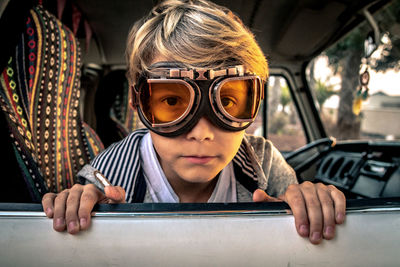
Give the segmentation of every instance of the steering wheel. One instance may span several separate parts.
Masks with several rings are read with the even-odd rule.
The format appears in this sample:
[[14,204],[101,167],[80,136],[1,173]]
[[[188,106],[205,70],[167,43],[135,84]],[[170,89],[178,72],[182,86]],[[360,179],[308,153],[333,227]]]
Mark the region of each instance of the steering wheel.
[[321,150],[320,148],[317,153],[316,153],[300,164],[292,168],[294,169],[299,180],[299,182],[301,182],[300,173],[307,169],[317,161],[327,154],[336,144],[336,138],[332,137],[327,137],[329,138],[325,138],[317,140],[306,145],[290,153],[285,156],[286,161],[289,161],[308,151],[317,147],[323,146]]

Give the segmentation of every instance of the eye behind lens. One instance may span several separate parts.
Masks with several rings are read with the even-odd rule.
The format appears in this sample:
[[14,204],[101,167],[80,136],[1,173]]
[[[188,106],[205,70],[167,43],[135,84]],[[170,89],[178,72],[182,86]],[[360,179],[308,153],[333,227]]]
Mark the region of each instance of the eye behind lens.
[[259,89],[253,77],[240,77],[240,78],[223,81],[220,83],[218,92],[220,105],[224,113],[226,113],[230,119],[245,120],[250,120],[254,118],[255,112],[258,108],[259,102],[257,99],[259,98]]
[[151,124],[170,124],[175,122],[178,123],[190,110],[193,104],[194,93],[192,87],[183,80],[167,79],[149,79],[146,86],[142,87],[141,101],[141,105],[144,116]]

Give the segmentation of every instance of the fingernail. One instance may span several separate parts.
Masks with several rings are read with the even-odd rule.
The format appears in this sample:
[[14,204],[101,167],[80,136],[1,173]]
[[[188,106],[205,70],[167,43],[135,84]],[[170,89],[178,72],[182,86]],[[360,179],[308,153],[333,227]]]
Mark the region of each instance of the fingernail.
[[334,234],[334,230],[332,226],[327,226],[325,229],[325,235],[330,236],[332,236]]
[[51,215],[52,213],[52,209],[51,208],[47,208],[46,211],[46,215]]
[[81,218],[80,220],[80,224],[81,228],[87,227],[86,226],[87,220],[85,219],[87,218]]
[[344,220],[344,214],[342,213],[338,213],[336,216],[336,221],[339,222],[343,222]]
[[300,234],[303,236],[308,236],[308,226],[306,225],[300,225],[299,231],[300,229]]
[[313,241],[319,241],[321,238],[321,233],[319,232],[313,232],[311,238]]
[[59,227],[64,226],[65,222],[63,218],[57,218],[56,221],[56,226]]
[[75,230],[75,229],[77,225],[75,221],[71,221],[68,225],[68,231],[70,231]]

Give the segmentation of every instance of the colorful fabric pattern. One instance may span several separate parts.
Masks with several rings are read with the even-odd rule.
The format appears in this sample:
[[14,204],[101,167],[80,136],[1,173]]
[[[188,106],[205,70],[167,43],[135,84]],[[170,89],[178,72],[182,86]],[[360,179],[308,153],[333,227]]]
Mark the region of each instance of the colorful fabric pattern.
[[39,200],[45,192],[59,192],[66,188],[70,188],[76,181],[76,173],[97,154],[103,149],[101,142],[93,131],[81,121],[79,109],[81,60],[79,46],[72,32],[51,14],[39,6],[32,9],[26,21],[26,26],[13,55],[9,59],[8,64],[1,74],[0,79],[0,104],[7,117],[10,134],[14,142],[15,154],[27,185],[31,193],[33,202]]

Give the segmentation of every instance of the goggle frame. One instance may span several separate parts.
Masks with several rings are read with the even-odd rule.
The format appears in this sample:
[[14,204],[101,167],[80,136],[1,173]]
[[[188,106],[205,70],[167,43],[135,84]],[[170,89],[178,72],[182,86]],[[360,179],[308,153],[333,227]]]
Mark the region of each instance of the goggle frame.
[[[133,87],[132,94],[134,98],[133,104],[137,109],[139,117],[144,125],[152,131],[164,136],[177,136],[192,129],[201,117],[206,116],[216,125],[226,130],[233,131],[239,131],[247,128],[255,119],[258,113],[262,99],[264,98],[264,84],[262,80],[259,76],[245,73],[243,65],[238,65],[222,69],[206,69],[202,68],[198,69],[155,67],[156,63],[153,69],[148,73],[140,77],[136,86]],[[174,120],[170,122],[162,123],[152,123],[145,114],[143,104],[140,97],[145,83],[149,84],[154,83],[177,83],[182,84],[188,88],[190,93],[190,101],[184,113]],[[228,81],[241,80],[245,80],[250,78],[255,79],[253,82],[257,83],[255,90],[258,97],[253,118],[247,119],[242,119],[236,118],[229,114],[223,107],[221,101],[218,95],[223,84]],[[206,89],[197,83],[207,83]],[[162,62],[161,66],[170,65],[171,63]],[[204,95],[208,95],[208,101],[205,101]],[[172,63],[175,67],[177,63]]]

